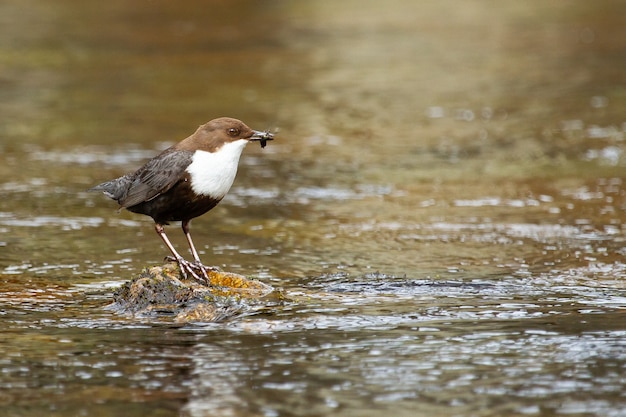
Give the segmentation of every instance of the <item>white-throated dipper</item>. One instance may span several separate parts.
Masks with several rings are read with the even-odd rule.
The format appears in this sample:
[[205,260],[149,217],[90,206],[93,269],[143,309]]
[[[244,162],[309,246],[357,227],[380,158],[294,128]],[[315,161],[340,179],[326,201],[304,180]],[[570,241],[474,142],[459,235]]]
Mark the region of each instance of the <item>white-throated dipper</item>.
[[[207,267],[203,265],[191,238],[189,226],[190,221],[214,208],[223,198],[230,189],[236,175],[239,159],[244,147],[251,141],[260,141],[261,147],[265,147],[267,141],[273,139],[273,134],[251,129],[241,121],[233,118],[222,117],[213,120],[201,126],[190,136],[160,153],[136,171],[93,187],[88,191],[101,191],[107,196],[118,202],[121,207],[133,212],[147,215],[153,218],[156,231],[180,266],[181,274],[186,278],[188,273],[197,280],[208,282]],[[184,234],[190,247],[194,262],[187,261],[174,249],[163,228],[172,221],[181,221]]]

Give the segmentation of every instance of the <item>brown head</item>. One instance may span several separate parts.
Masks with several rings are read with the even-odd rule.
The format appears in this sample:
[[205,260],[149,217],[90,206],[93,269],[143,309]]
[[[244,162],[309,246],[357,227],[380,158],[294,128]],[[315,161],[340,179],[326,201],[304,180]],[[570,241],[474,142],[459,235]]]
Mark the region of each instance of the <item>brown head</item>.
[[193,151],[198,150],[213,152],[221,148],[223,144],[243,139],[250,141],[260,141],[262,146],[265,146],[265,141],[273,139],[273,135],[268,132],[264,132],[253,130],[240,120],[227,117],[223,117],[214,119],[199,127],[196,132],[176,145],[175,148],[182,150],[189,150]]

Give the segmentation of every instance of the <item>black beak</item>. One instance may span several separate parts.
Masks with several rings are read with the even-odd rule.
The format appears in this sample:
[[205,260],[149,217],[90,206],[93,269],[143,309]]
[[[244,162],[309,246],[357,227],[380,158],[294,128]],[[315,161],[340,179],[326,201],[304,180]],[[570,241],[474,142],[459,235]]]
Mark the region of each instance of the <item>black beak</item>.
[[263,149],[266,145],[266,141],[273,140],[274,136],[272,133],[264,131],[257,131],[253,130],[253,134],[249,139],[249,141],[260,141],[260,144]]

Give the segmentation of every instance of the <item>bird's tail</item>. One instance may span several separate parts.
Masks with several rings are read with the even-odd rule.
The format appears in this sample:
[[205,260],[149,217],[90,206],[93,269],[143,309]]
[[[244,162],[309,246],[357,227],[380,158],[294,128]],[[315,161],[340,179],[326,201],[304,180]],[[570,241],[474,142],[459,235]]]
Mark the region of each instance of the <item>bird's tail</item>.
[[102,183],[91,188],[86,191],[99,191],[108,197],[118,202],[124,198],[129,186],[132,181],[128,176],[122,176],[122,177]]

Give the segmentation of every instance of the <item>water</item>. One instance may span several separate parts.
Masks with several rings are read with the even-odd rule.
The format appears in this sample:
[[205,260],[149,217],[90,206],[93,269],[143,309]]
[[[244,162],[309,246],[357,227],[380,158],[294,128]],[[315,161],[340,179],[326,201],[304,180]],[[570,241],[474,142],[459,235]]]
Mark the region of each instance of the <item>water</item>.
[[[86,4],[72,0],[53,2],[8,0],[0,4],[0,196],[0,315],[0,408],[6,416],[322,416],[553,416],[626,416],[626,304],[624,134],[624,6],[621,2],[589,3],[501,2],[497,8],[482,2],[283,2],[171,2]],[[114,203],[85,189],[129,171],[208,120],[223,115],[238,117],[255,129],[277,130],[276,139],[264,149],[251,145],[244,152],[233,190],[215,210],[192,222],[192,233],[204,261],[284,289],[291,301],[222,323],[178,324],[116,315],[106,308],[116,288],[148,265],[160,264],[166,253],[148,218],[117,210]],[[178,226],[167,231],[181,251],[186,246]]]

